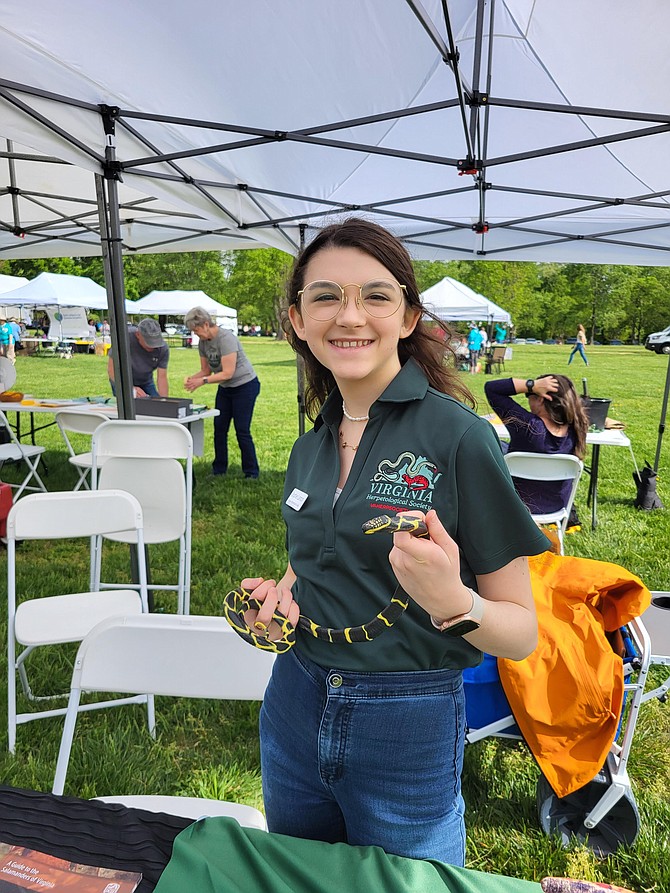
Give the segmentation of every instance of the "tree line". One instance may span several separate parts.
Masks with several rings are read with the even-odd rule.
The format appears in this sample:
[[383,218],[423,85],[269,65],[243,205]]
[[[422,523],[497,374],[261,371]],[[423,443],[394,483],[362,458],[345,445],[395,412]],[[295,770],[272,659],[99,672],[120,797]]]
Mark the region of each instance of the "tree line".
[[[414,261],[421,292],[448,275],[487,297],[511,314],[516,336],[559,339],[574,335],[578,322],[585,326],[589,339],[606,343],[611,340],[642,342],[647,334],[670,325],[670,269],[659,267],[457,260],[453,261]],[[279,332],[279,315],[284,296],[284,286],[293,258],[277,249],[262,248],[240,251],[134,255],[124,257],[126,296],[133,301],[155,290],[202,290],[215,300],[237,309],[239,324],[260,325],[263,330]],[[44,271],[87,276],[104,285],[102,258],[67,258],[0,261],[0,273],[31,278]]]

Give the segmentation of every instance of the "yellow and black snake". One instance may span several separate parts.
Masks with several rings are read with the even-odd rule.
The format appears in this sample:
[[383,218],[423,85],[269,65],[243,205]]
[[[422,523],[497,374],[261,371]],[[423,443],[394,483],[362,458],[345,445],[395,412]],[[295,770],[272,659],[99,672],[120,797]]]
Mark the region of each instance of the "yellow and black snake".
[[[244,615],[247,610],[259,610],[263,602],[239,586],[226,595],[223,605],[224,615],[234,631],[250,644],[262,650],[282,653],[294,646],[296,637],[295,626],[276,609],[272,619],[279,625],[282,634],[279,639],[270,640],[264,632],[256,632],[245,622]],[[300,615],[298,622],[300,629],[319,639],[335,644],[371,641],[393,625],[405,611],[409,603],[409,597],[398,585],[387,605],[370,622],[357,626],[338,629],[320,626],[305,615]],[[421,519],[411,517],[383,515],[365,522],[362,526],[363,533],[407,531],[416,536],[427,535],[427,527]]]

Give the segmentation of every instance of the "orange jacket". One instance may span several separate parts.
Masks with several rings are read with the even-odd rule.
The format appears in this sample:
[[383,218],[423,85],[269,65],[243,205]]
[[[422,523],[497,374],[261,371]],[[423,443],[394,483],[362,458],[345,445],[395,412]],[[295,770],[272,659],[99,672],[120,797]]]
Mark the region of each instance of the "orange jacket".
[[623,661],[613,650],[605,633],[615,631],[629,620],[642,614],[650,603],[650,593],[638,577],[615,564],[545,552],[529,559],[533,592],[538,616],[539,640],[536,650],[524,661],[497,660],[501,682],[520,730],[545,776],[558,796],[563,797],[585,785],[600,771],[615,738],[623,701]]

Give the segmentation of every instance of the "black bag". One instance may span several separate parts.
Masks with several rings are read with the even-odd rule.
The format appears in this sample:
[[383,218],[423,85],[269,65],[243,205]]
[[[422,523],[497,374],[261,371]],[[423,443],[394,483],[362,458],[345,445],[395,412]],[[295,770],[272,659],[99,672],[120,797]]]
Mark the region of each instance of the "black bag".
[[634,504],[637,509],[645,510],[662,509],[664,505],[657,493],[657,474],[647,461],[644,468],[639,472],[633,472],[633,478],[637,488],[637,494]]

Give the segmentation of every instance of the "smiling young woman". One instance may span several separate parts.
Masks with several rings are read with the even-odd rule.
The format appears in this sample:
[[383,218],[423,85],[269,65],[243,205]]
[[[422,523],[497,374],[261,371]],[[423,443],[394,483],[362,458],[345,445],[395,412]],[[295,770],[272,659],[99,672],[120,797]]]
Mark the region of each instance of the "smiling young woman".
[[[296,627],[300,616],[311,619],[296,630],[295,645],[278,656],[262,707],[260,725],[264,800],[269,829],[289,835],[383,847],[387,852],[464,864],[465,838],[460,780],[465,726],[461,671],[480,662],[481,651],[521,660],[535,647],[537,629],[525,556],[546,550],[548,544],[512,488],[494,430],[471,410],[472,399],[453,368],[444,363],[444,341],[426,325],[410,257],[401,242],[374,222],[353,218],[322,230],[298,257],[288,287],[287,338],[305,361],[308,411],[315,427],[296,442],[288,465],[282,511],[287,528],[288,566],[278,581],[248,578],[241,582],[260,602],[245,614],[245,623],[267,633],[267,647],[286,632],[272,615],[277,610]],[[428,536],[412,536],[408,531],[366,536],[361,526],[373,516],[403,512],[425,518]],[[469,488],[484,475],[491,511],[483,519]],[[388,605],[406,601],[408,606],[387,623]],[[342,634],[318,636],[322,626]]]

